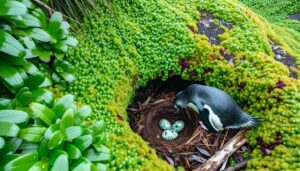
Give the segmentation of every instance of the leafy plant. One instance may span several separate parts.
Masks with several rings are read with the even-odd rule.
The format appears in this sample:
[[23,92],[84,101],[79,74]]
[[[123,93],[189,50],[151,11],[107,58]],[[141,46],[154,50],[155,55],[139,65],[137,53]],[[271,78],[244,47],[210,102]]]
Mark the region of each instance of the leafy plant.
[[[77,170],[106,170],[106,166],[102,162],[110,159],[110,152],[105,146],[101,145],[101,133],[104,128],[104,121],[99,121],[91,125],[86,124],[84,121],[92,112],[90,107],[86,105],[78,109],[73,103],[73,95],[66,95],[51,105],[51,103],[43,104],[35,102],[29,102],[29,108],[23,108],[24,111],[6,109],[0,111],[0,154],[2,159],[0,164],[4,170],[49,170],[66,170],[70,169]],[[18,98],[20,99],[27,97],[23,96]],[[0,102],[3,105],[3,98]],[[24,89],[22,92],[25,93]]]
[[[0,10],[0,79],[3,83],[11,92],[16,93],[19,89],[38,78],[40,82],[40,87],[51,85],[52,82],[39,71],[33,64],[28,61],[29,59],[38,57],[40,59],[45,62],[49,62],[53,56],[57,58],[53,60],[62,60],[62,58],[66,52],[69,46],[76,46],[77,40],[71,36],[68,30],[70,26],[67,22],[63,21],[61,13],[57,12],[54,12],[49,21],[45,13],[41,10],[34,7],[30,0],[25,0],[21,2],[13,0],[0,0],[1,7]],[[74,81],[74,77],[68,73],[59,71],[58,73],[59,77],[64,78],[68,75],[68,82]]]

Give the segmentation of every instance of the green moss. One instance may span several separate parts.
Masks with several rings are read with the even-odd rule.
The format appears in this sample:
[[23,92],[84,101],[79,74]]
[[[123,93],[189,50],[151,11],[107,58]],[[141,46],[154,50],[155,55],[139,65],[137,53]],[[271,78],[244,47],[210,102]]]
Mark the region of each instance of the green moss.
[[[167,78],[170,72],[195,81],[204,80],[206,84],[223,89],[231,95],[251,115],[263,118],[264,122],[260,126],[249,131],[248,135],[249,141],[255,148],[248,170],[256,170],[261,167],[265,167],[271,170],[283,169],[290,170],[298,168],[299,158],[299,115],[300,85],[299,81],[288,77],[288,68],[273,59],[273,53],[269,44],[270,39],[276,42],[297,59],[299,58],[299,51],[294,50],[299,46],[298,40],[290,35],[286,37],[276,34],[280,32],[292,34],[278,26],[274,31],[268,22],[237,2],[218,0],[181,0],[155,1],[139,0],[127,2],[122,1],[98,2],[99,8],[91,18],[85,20],[83,28],[77,33],[78,47],[69,51],[66,59],[75,65],[77,78],[65,91],[74,94],[78,103],[88,103],[93,109],[94,115],[88,119],[92,122],[102,119],[107,123],[107,129],[102,142],[111,149],[113,158],[108,166],[110,170],[172,170],[173,168],[164,161],[158,158],[153,150],[137,135],[131,130],[127,121],[126,108],[130,103],[135,90],[150,80],[158,77]],[[222,41],[220,45],[210,45],[206,36],[196,34],[190,29],[195,27],[200,17],[202,10],[210,11],[215,17],[233,23],[232,29],[225,29],[225,33],[218,37]],[[279,146],[267,157],[263,157],[256,145],[256,138],[261,137],[265,143],[273,143],[278,132],[282,135],[283,144]],[[227,53],[234,55],[235,60],[234,64],[230,64],[220,55],[220,49],[226,49]],[[182,70],[179,64],[179,59],[188,59],[190,64],[188,69]],[[268,90],[273,88],[279,80],[283,81],[287,86],[282,89],[276,88],[269,94]],[[189,75],[196,70],[197,76]],[[245,84],[244,88],[240,88],[239,84]],[[283,164],[271,164],[276,161]]]

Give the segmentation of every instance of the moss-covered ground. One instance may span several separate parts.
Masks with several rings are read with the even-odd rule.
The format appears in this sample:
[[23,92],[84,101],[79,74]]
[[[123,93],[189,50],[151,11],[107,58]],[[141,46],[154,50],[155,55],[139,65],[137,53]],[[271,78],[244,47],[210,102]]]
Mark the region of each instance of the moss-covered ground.
[[[219,0],[158,0],[98,1],[99,8],[90,18],[86,19],[81,30],[76,33],[79,43],[78,47],[69,51],[66,59],[76,66],[77,80],[65,89],[61,86],[54,87],[53,91],[57,93],[71,93],[75,95],[78,103],[87,103],[94,109],[94,114],[88,121],[93,122],[103,118],[107,124],[107,129],[102,142],[111,149],[113,157],[108,164],[109,170],[173,170],[172,166],[157,157],[154,150],[144,141],[130,129],[127,119],[126,108],[130,103],[135,91],[138,87],[143,86],[150,80],[159,77],[166,80],[170,73],[178,75],[185,79],[204,82],[209,85],[223,89],[227,92],[251,115],[262,118],[263,122],[260,126],[249,131],[248,136],[249,142],[255,149],[252,154],[253,160],[246,166],[250,170],[295,170],[300,168],[300,103],[300,81],[290,77],[288,67],[275,60],[269,41],[275,42],[296,59],[300,59],[300,36],[279,26],[274,27],[266,20],[260,17],[237,1]],[[201,17],[200,11],[208,11],[215,17],[233,24],[232,29],[224,29],[224,33],[219,35],[220,45],[210,45],[206,36],[197,33],[197,24]],[[282,143],[275,147],[269,155],[265,156],[261,151],[257,141],[260,137],[265,145],[274,144],[280,134]],[[228,63],[221,54],[225,52],[234,56],[234,62]],[[187,64],[184,68],[179,64],[183,59]]]

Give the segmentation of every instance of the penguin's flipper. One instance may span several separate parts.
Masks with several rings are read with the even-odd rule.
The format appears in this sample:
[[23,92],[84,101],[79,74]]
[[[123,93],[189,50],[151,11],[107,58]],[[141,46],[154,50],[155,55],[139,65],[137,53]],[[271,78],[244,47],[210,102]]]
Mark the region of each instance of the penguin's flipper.
[[217,133],[218,131],[212,124],[209,118],[210,112],[208,109],[204,108],[200,113],[200,119],[207,129],[212,132]]

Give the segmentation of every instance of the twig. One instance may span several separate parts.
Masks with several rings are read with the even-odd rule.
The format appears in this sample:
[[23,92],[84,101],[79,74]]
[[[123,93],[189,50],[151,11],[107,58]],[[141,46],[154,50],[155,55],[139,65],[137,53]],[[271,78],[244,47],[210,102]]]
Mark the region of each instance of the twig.
[[196,169],[193,171],[216,171],[223,162],[224,161],[227,159],[237,150],[243,145],[247,142],[247,140],[245,136],[245,130],[242,130],[236,135],[228,142],[226,143],[224,147],[213,155],[207,162]]
[[242,169],[247,165],[247,161],[242,161],[244,162],[241,162],[235,165],[236,166],[231,166],[229,167],[225,170],[223,171],[237,171]]
[[39,0],[32,0],[32,1],[41,7],[47,10],[50,15],[53,15],[51,14],[55,11],[53,9],[43,2]]

